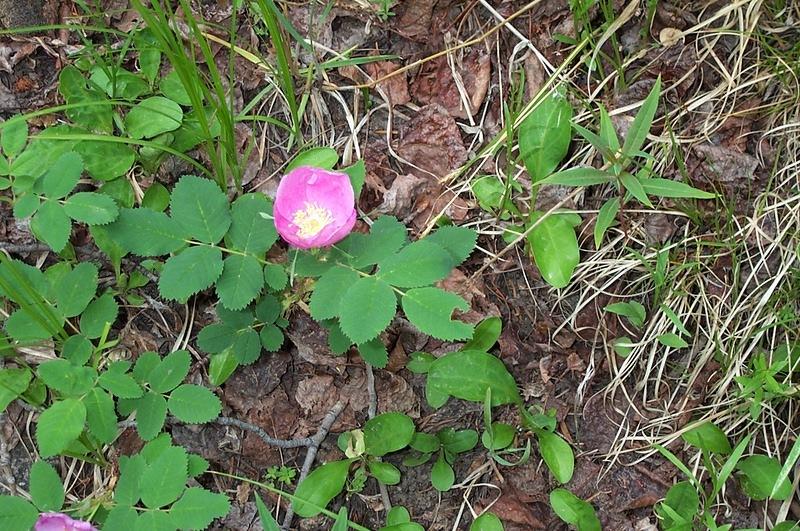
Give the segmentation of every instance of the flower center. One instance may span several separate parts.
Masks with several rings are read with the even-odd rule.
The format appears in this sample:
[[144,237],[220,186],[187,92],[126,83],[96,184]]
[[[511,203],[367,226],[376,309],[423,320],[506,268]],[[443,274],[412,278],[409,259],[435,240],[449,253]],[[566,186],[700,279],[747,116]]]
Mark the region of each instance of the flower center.
[[293,224],[300,229],[297,234],[300,238],[307,239],[312,238],[321,232],[327,226],[334,221],[333,216],[329,210],[314,203],[306,202],[304,210],[299,210],[294,213],[293,220]]

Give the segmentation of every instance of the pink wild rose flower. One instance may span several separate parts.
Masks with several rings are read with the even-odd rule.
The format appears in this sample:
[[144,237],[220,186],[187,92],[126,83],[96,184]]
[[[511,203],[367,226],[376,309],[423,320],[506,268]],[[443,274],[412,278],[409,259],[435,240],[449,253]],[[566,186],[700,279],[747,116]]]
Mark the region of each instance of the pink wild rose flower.
[[98,531],[88,522],[79,520],[75,520],[65,514],[52,512],[39,514],[40,515],[34,527],[34,531]]
[[309,249],[330,246],[341,240],[351,232],[355,224],[356,216],[354,191],[348,175],[312,167],[303,166],[294,169],[282,178],[279,184],[274,204],[274,220],[277,231],[282,238],[294,246],[303,249]]

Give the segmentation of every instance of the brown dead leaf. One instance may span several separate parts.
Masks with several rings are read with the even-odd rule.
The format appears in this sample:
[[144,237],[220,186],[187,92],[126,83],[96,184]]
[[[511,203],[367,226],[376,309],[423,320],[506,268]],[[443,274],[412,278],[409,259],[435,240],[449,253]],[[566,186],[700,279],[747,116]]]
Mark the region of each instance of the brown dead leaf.
[[422,170],[433,176],[440,178],[445,176],[452,170],[463,164],[467,159],[467,152],[463,144],[459,128],[453,119],[441,105],[432,104],[424,107],[405,128],[401,138],[397,143],[396,150],[399,155],[414,167]]
[[503,488],[502,496],[491,506],[491,511],[505,523],[513,523],[523,525],[528,529],[544,529],[545,525],[540,519],[533,507],[532,502],[536,499],[527,495],[511,485],[508,485]]
[[[472,49],[465,54],[462,60],[457,63],[454,69],[449,65],[447,57],[442,57],[426,64],[412,85],[412,91],[416,100],[423,104],[438,104],[444,107],[451,116],[458,118],[465,118],[478,112],[486,96],[491,78],[491,57],[482,51]],[[467,108],[454,76],[458,76],[464,89],[469,108]]]
[[[406,73],[399,73],[379,83],[378,86],[387,96],[391,105],[402,105],[408,103],[411,99],[409,93]],[[364,68],[369,75],[375,80],[383,77],[396,71],[401,66],[396,63],[388,61],[380,61],[366,64]]]
[[420,399],[405,379],[397,375],[387,371],[380,371],[376,376],[376,392],[378,399],[378,413],[382,413],[394,411],[398,411],[406,414],[410,417],[415,419],[420,417]]
[[727,185],[748,187],[752,181],[759,164],[758,160],[749,154],[733,150],[724,146],[712,145],[698,145],[693,147],[693,151],[703,159],[697,176],[708,182],[719,182]]
[[408,218],[414,211],[414,206],[418,196],[425,191],[429,182],[427,179],[421,178],[413,174],[398,175],[392,183],[389,189],[384,192],[382,204],[378,206],[375,212],[381,214],[387,214],[395,216],[402,219]]
[[410,38],[423,37],[430,35],[433,11],[434,7],[438,0],[407,0],[401,3],[404,9],[395,22],[395,29],[402,35]]
[[304,312],[296,312],[290,320],[290,326],[286,331],[286,335],[296,347],[299,356],[302,360],[317,366],[329,366],[341,373],[347,361],[345,356],[335,356],[331,351],[328,345],[328,334],[326,330]]

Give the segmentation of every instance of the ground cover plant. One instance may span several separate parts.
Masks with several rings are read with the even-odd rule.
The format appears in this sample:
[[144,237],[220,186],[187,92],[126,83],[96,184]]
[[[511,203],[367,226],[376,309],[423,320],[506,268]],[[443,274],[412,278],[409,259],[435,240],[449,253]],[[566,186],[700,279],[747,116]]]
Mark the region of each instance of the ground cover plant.
[[777,0],[705,3],[581,1],[230,1],[50,0],[0,8],[0,530],[354,529],[363,531],[575,529],[688,530],[798,529],[797,367],[800,362],[800,188],[796,131],[800,113],[798,5]]

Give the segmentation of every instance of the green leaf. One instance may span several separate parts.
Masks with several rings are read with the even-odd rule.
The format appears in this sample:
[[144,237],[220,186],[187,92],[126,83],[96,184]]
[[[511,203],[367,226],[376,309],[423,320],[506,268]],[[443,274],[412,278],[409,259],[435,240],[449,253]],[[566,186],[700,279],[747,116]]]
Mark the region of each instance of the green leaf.
[[683,182],[660,178],[648,178],[640,181],[645,192],[650,195],[667,198],[683,198],[712,199],[718,196],[716,194],[703,191],[693,187]]
[[230,348],[221,353],[211,355],[209,366],[209,381],[212,386],[221,386],[233,373],[240,364]]
[[608,173],[608,172],[590,167],[576,167],[555,173],[541,180],[538,184],[543,185],[553,185],[572,186],[576,187],[583,186],[583,187],[611,182],[615,179],[614,175]]
[[479,323],[475,328],[471,339],[463,346],[461,350],[477,350],[487,352],[497,343],[502,331],[502,320],[498,317],[488,317]]
[[90,262],[82,262],[61,278],[54,288],[56,304],[61,313],[66,317],[73,317],[82,313],[94,297],[98,282],[98,268]]
[[393,465],[392,464],[379,461],[370,461],[368,464],[370,473],[383,484],[388,485],[396,485],[400,482],[401,478],[400,470]]
[[599,136],[612,151],[616,153],[620,150],[621,146],[615,128],[606,109],[601,105],[599,106],[600,122]]
[[32,529],[38,518],[39,512],[32,504],[17,496],[0,495],[0,528],[9,531],[28,531]]
[[445,451],[454,454],[464,453],[471,450],[477,445],[478,439],[478,434],[475,430],[467,429],[457,431],[450,427],[441,429],[437,434],[437,438],[440,440]]
[[413,422],[407,415],[397,412],[389,412],[377,416],[367,421],[363,428],[366,453],[376,457],[380,457],[392,452],[398,451],[408,446],[414,436],[415,428]]
[[[540,221],[527,236],[535,262],[543,278],[547,283],[556,288],[562,288],[568,285],[574,271],[580,260],[580,253],[574,227],[563,215],[551,214]],[[537,220],[531,218],[532,223]]]
[[82,433],[86,416],[86,409],[82,402],[72,397],[64,400],[56,402],[40,415],[36,430],[36,438],[39,449],[40,455],[45,458],[57,455],[63,451]]
[[492,435],[490,439],[488,431],[484,431],[481,437],[481,441],[485,448],[492,450],[500,450],[506,448],[512,444],[515,435],[515,431],[514,427],[508,424],[499,422],[495,422],[491,423]]
[[326,505],[343,490],[352,460],[341,460],[327,463],[314,470],[298,485],[294,494],[295,498],[292,503],[296,514],[301,517],[306,518],[317,516]]
[[123,208],[133,208],[135,201],[135,194],[131,184],[127,179],[117,179],[106,182],[99,187],[98,192],[105,194],[111,197]]
[[496,515],[487,512],[475,519],[470,526],[469,531],[504,531],[503,525],[500,519]]
[[195,424],[209,422],[216,418],[221,413],[221,403],[218,397],[208,389],[204,387],[192,384],[183,384],[172,391],[167,403],[170,412],[183,422]]
[[147,380],[152,390],[159,393],[165,393],[170,391],[179,385],[188,374],[191,362],[191,358],[187,350],[177,350],[164,357],[149,373]]
[[524,119],[519,128],[519,151],[532,182],[535,183],[551,174],[566,155],[571,141],[571,130],[570,121],[572,117],[572,108],[563,94],[553,91],[545,97],[535,109]]
[[262,270],[258,260],[252,256],[232,255],[225,259],[222,274],[216,284],[216,291],[221,303],[227,308],[233,310],[243,309],[259,295],[263,285]]
[[145,506],[151,509],[163,507],[177,500],[185,490],[185,485],[188,478],[188,459],[186,450],[180,447],[170,446],[162,452],[160,456],[147,467],[142,474],[140,482],[141,498]]
[[400,524],[407,523],[411,521],[410,515],[408,511],[405,507],[401,506],[393,506],[387,514],[386,518],[386,522],[387,526],[390,526]]
[[[255,316],[257,320],[263,323],[274,323],[279,317],[283,308],[280,301],[273,295],[268,294],[263,296],[255,308]],[[236,326],[249,326],[252,320],[248,321],[244,321]],[[229,320],[223,319],[227,322]]]
[[328,170],[332,170],[338,161],[339,157],[337,153],[334,149],[327,147],[315,147],[301,152],[293,159],[289,163],[286,167],[285,172],[287,173],[296,168],[302,166],[309,166]]
[[666,333],[661,335],[656,338],[662,345],[673,348],[679,349],[688,347],[688,343],[683,339],[679,336],[673,333]]
[[183,246],[186,234],[177,222],[163,213],[154,211],[148,208],[139,208],[135,209],[121,209],[117,220],[106,227],[110,237],[126,250],[143,257],[164,255],[174,252]]
[[352,233],[337,246],[350,256],[349,263],[356,268],[362,268],[370,265],[374,265],[386,259],[395,253],[406,243],[407,233],[406,227],[395,218],[390,216],[379,216],[371,226],[369,234]]
[[20,219],[26,218],[32,216],[38,209],[41,203],[39,197],[32,193],[18,196],[13,208],[13,214],[15,218]]
[[[437,408],[444,404],[449,396],[480,403],[485,400],[487,389],[491,388],[491,406],[521,402],[515,381],[500,359],[490,354],[478,351],[459,351],[442,356],[431,363],[426,384],[426,395],[431,406]],[[444,397],[440,402],[431,400],[432,396]]]
[[141,398],[136,401],[136,414],[137,430],[141,438],[146,441],[150,440],[160,433],[166,420],[167,404],[163,396],[154,392],[148,392]]
[[0,412],[4,411],[10,403],[26,391],[33,375],[29,369],[20,367],[18,368],[0,369]]
[[268,263],[264,267],[264,279],[267,287],[274,291],[278,291],[284,289],[288,282],[288,276],[284,267],[279,264]]
[[168,259],[164,265],[158,284],[160,294],[164,299],[179,301],[185,301],[192,295],[212,286],[220,277],[223,271],[222,251],[218,248],[202,246],[193,246]]
[[230,209],[227,197],[217,184],[211,180],[191,175],[184,175],[173,188],[170,204],[172,217],[183,229],[189,235],[204,243],[215,244],[221,240],[228,230],[232,222]]
[[429,285],[448,276],[453,266],[451,254],[438,245],[426,240],[419,240],[407,246],[396,254],[380,262],[377,278],[397,287],[404,288],[411,288]]
[[278,523],[267,508],[258,494],[255,494],[255,500],[261,524],[264,531],[280,531],[280,527]]
[[40,207],[35,215],[31,218],[30,228],[37,237],[51,247],[54,251],[59,252],[66,246],[71,233],[71,221],[60,204],[55,201],[45,201]]
[[646,311],[643,305],[636,301],[632,301],[628,302],[621,302],[615,303],[605,306],[606,311],[619,315],[624,316],[636,327],[641,328],[644,324],[646,317]]
[[103,531],[129,531],[133,522],[136,522],[137,518],[137,513],[135,509],[129,506],[123,505],[117,505],[112,509],[110,510],[103,524]]
[[203,530],[207,528],[215,518],[221,518],[228,514],[230,507],[230,502],[225,495],[211,492],[205,489],[197,487],[191,487],[186,490],[183,495],[170,509],[170,516],[174,525],[181,529]]
[[365,343],[357,345],[359,353],[364,361],[377,368],[384,368],[388,362],[388,353],[386,347],[380,337],[377,337]]
[[431,354],[424,352],[414,352],[409,355],[410,359],[406,366],[409,371],[416,374],[427,374],[431,365],[437,358]]
[[21,115],[15,115],[2,123],[2,133],[0,133],[0,144],[4,154],[8,157],[14,157],[21,152],[28,140],[28,126],[26,121]]
[[84,168],[82,159],[77,153],[71,152],[66,152],[57,159],[55,163],[45,174],[42,179],[42,193],[50,199],[61,199],[70,193],[76,186],[80,178]]
[[325,321],[320,324],[328,330],[328,345],[332,352],[338,355],[341,355],[347,352],[352,344],[349,338],[346,337],[342,331],[337,321],[333,320],[329,321]]
[[653,207],[642,184],[642,180],[635,176],[627,172],[623,172],[620,176],[621,183],[627,191],[643,204],[649,207]]
[[5,329],[9,336],[18,341],[22,342],[43,340],[48,339],[58,333],[46,323],[40,321],[41,318],[39,313],[32,309],[20,308],[11,313],[5,322]]
[[452,258],[451,267],[456,267],[469,257],[475,247],[477,239],[477,233],[471,229],[451,225],[440,228],[435,232],[423,240],[434,243],[438,245],[448,252]]
[[118,312],[118,304],[111,293],[106,293],[91,302],[82,314],[80,318],[80,330],[87,338],[94,339],[100,337],[106,324],[113,324],[116,320]]
[[272,214],[272,205],[265,195],[258,193],[249,193],[238,198],[232,205],[230,229],[225,237],[226,244],[232,248],[249,254],[262,255],[277,241],[278,235],[273,221],[264,218],[260,213]]
[[159,212],[164,212],[169,205],[170,194],[165,186],[158,182],[154,182],[147,189],[142,199],[142,207],[150,209]]
[[125,124],[128,134],[135,139],[151,138],[163,133],[179,128],[183,119],[183,112],[180,106],[172,100],[155,95],[140,102],[129,111],[125,118]]
[[622,148],[622,152],[626,157],[631,157],[641,150],[651,126],[657,109],[661,86],[661,79],[659,77],[642,105],[628,131]]
[[78,366],[72,364],[68,361],[63,359],[58,359],[45,362],[40,365],[37,372],[42,381],[49,387],[60,392],[63,396],[74,397],[85,394],[92,388],[96,375],[96,371],[90,367]]
[[682,434],[682,438],[689,444],[698,448],[714,453],[725,455],[731,454],[732,449],[729,440],[723,431],[713,423],[709,422],[704,423]]
[[453,485],[455,481],[455,475],[453,470],[449,463],[445,460],[442,452],[440,452],[439,456],[433,466],[431,472],[431,482],[435,489],[441,492],[448,491]]
[[574,455],[570,446],[564,439],[553,433],[542,430],[537,430],[537,436],[539,444],[539,449],[543,459],[557,480],[561,483],[568,483],[572,477],[574,469]]
[[112,397],[104,391],[98,388],[94,388],[82,399],[87,411],[87,422],[90,433],[102,443],[109,444],[113,442],[117,436],[117,418]]
[[64,210],[68,216],[77,221],[83,222],[89,225],[104,225],[113,222],[119,215],[119,208],[112,198],[106,195],[92,192],[79,192],[69,197],[64,204]]
[[[700,506],[700,499],[694,486],[688,481],[682,481],[673,485],[667,492],[665,500],[656,506],[655,512],[662,518],[664,529],[685,529],[679,525],[683,522],[674,520],[667,511],[663,511],[663,506],[667,506],[690,523],[698,513]],[[692,525],[690,524],[684,528],[690,530]]]
[[606,201],[601,207],[598,213],[594,228],[594,239],[596,249],[600,249],[604,235],[607,231],[615,222],[617,214],[620,208],[620,202],[617,196]]
[[283,344],[285,338],[280,328],[273,324],[270,324],[263,327],[259,333],[259,338],[264,349],[270,352],[277,352]]
[[389,284],[374,277],[364,277],[356,281],[345,293],[341,302],[340,315],[340,324],[342,331],[353,343],[358,344],[364,343],[374,338],[389,325],[395,315],[397,302],[394,292]]
[[601,524],[595,513],[594,508],[587,502],[579,498],[566,489],[558,488],[551,492],[550,497],[550,504],[554,511],[563,521],[573,525],[580,531],[601,531]]
[[41,512],[57,512],[62,508],[65,498],[65,491],[60,477],[54,467],[45,461],[37,461],[32,466],[30,472],[30,493],[34,503]]
[[349,176],[354,192],[354,196],[357,202],[361,194],[365,180],[366,174],[366,167],[363,160],[358,160],[357,162],[341,171]]
[[787,477],[780,485],[776,485],[781,471],[781,464],[777,459],[763,455],[751,455],[738,462],[737,469],[742,473],[741,480],[743,489],[748,496],[755,500],[764,500],[768,498],[775,500],[786,500],[791,496],[793,488]]
[[472,335],[474,326],[451,319],[454,309],[465,311],[469,309],[469,304],[459,296],[433,286],[408,290],[402,298],[402,305],[404,313],[411,323],[421,331],[439,339],[451,341],[469,339]]
[[163,511],[147,511],[139,514],[133,526],[133,531],[175,531],[175,527],[169,514]]
[[192,101],[183,84],[177,71],[173,69],[166,75],[162,78],[159,84],[159,88],[164,95],[171,100],[175,101],[181,105],[188,106],[192,105]]
[[122,142],[105,140],[82,140],[75,143],[74,151],[82,157],[85,169],[94,179],[105,181],[111,181],[126,174],[132,167],[136,159],[136,152],[128,145]]
[[136,381],[130,375],[115,371],[106,371],[100,375],[98,382],[100,386],[114,395],[120,398],[134,399],[139,398],[143,395],[143,390]]
[[314,290],[309,303],[309,307],[313,318],[319,321],[336,317],[340,315],[340,306],[347,291],[360,277],[357,272],[351,269],[339,266],[334,266],[321,276],[314,286]]

